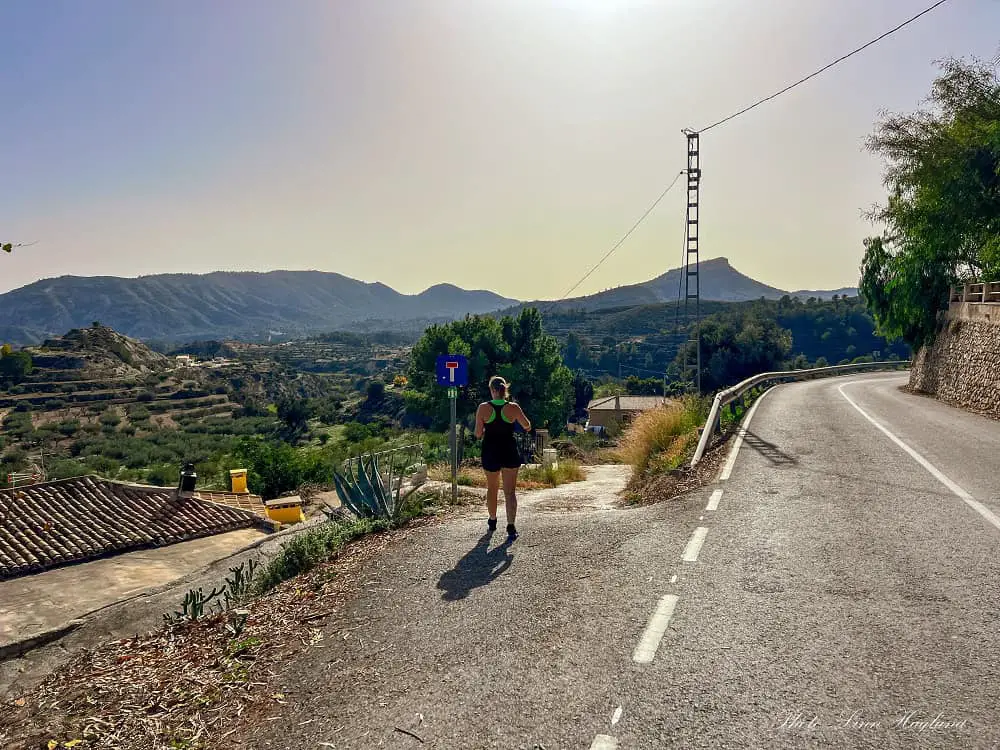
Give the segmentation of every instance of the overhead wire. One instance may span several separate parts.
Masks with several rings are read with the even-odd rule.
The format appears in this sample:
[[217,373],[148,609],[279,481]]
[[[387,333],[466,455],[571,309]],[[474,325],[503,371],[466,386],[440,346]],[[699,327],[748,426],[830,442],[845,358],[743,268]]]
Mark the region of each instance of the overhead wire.
[[563,301],[615,253],[652,212],[672,189],[686,170],[680,170],[674,179],[660,194],[632,226],[590,270],[558,299],[551,302],[542,312],[543,314],[549,312],[551,308]]
[[[945,4],[948,0],[938,0],[935,3],[864,44],[839,57],[815,71],[784,87],[778,91],[755,102],[694,132],[704,133],[735,119],[765,103],[769,102],[814,78],[833,67],[883,40]],[[593,267],[558,299],[549,303],[542,312],[544,314],[563,301],[587,279],[616,252],[672,189],[683,174],[687,173],[687,169],[679,171],[674,179],[660,194],[632,226]],[[683,278],[684,258],[682,254],[675,311],[675,336],[679,331],[679,311]],[[620,366],[639,371],[653,372],[625,365]],[[1000,64],[1000,53],[994,61],[994,65]]]
[[839,57],[821,68],[774,93],[757,101],[750,105],[711,124],[694,132],[703,133],[732,120],[767,102],[772,100],[806,82],[847,59],[857,54],[898,31],[944,4],[950,0],[939,0],[932,5],[868,42],[846,54]]

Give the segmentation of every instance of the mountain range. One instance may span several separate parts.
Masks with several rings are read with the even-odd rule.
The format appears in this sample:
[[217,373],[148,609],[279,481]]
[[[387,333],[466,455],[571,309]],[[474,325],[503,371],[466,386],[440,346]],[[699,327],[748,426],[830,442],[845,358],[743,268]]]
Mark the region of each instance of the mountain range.
[[[272,334],[291,336],[335,330],[417,330],[431,323],[522,306],[526,303],[483,290],[468,290],[442,283],[415,295],[402,294],[384,284],[363,282],[335,273],[313,271],[219,272],[204,274],[162,274],[136,278],[63,276],[39,281],[0,295],[0,341],[31,345],[74,328],[84,328],[96,321],[134,338],[178,342],[200,339],[260,339]],[[700,263],[701,298],[733,302],[764,298],[775,299],[787,294],[827,298],[835,294],[855,296],[857,289],[785,292],[742,275],[723,257]],[[559,302],[560,307],[595,309],[657,303],[676,299],[681,270],[675,269],[649,281]]]
[[[846,296],[857,296],[858,290],[852,287],[827,290],[803,290],[789,292],[765,284],[743,274],[734,268],[725,257],[700,261],[699,268],[700,290],[701,298],[705,300],[729,302],[743,302],[762,298],[779,299],[786,295],[803,299],[814,297],[821,299],[830,299],[833,295]],[[683,269],[672,269],[657,277],[642,283],[613,288],[591,295],[561,301],[555,306],[550,302],[530,303],[546,307],[592,310],[672,302],[684,294],[683,281],[684,274]]]

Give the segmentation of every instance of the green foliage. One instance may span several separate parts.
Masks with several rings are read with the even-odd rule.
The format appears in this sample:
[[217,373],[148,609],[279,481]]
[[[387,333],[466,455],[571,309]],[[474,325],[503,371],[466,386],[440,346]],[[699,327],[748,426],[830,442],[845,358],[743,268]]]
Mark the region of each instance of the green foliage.
[[575,372],[573,378],[572,384],[573,392],[573,414],[578,418],[585,417],[587,408],[595,393],[594,385],[581,372]]
[[399,459],[395,453],[388,453],[388,467],[380,466],[378,455],[372,454],[361,456],[350,464],[352,468],[344,472],[335,469],[333,475],[336,491],[342,504],[361,519],[383,519],[394,522],[401,517],[406,498],[416,489],[412,486],[404,495],[402,491],[402,471],[407,467],[398,465]]
[[381,520],[359,520],[348,523],[342,523],[331,521],[297,535],[283,545],[275,556],[258,575],[253,586],[255,591],[266,592],[282,582],[310,570],[336,553],[347,543],[366,534],[384,530],[390,527],[389,521]]
[[248,481],[251,491],[268,499],[276,497],[283,493],[295,490],[304,483],[330,484],[333,480],[333,467],[342,455],[335,445],[322,448],[296,448],[285,442],[257,437],[240,438],[235,451],[234,461],[248,470]]
[[371,402],[377,402],[381,401],[385,394],[385,383],[378,380],[372,380],[367,387],[367,400]]
[[[775,319],[752,307],[714,315],[703,320],[701,330],[701,383],[703,392],[713,392],[737,383],[757,373],[781,369],[792,346],[792,334],[779,326]],[[683,361],[695,362],[694,342],[686,342],[672,367],[671,373],[675,381],[680,377]]]
[[24,350],[13,351],[8,348],[0,357],[0,383],[7,385],[15,385],[24,381],[31,373],[33,369],[32,356]]
[[880,333],[894,339],[899,337],[916,348],[932,340],[937,330],[937,312],[947,306],[950,285],[972,279],[987,281],[1000,279],[1000,79],[992,66],[949,59],[939,64],[943,72],[934,82],[929,100],[930,107],[910,114],[885,115],[868,142],[868,149],[886,159],[885,184],[889,191],[888,202],[871,211],[871,218],[885,226],[884,235],[867,239],[861,269],[861,292],[878,322]]
[[217,612],[224,612],[244,602],[250,594],[253,581],[260,564],[254,558],[243,563],[230,569],[230,576],[226,577],[223,585],[213,589],[207,596],[202,588],[190,589],[182,602],[182,608],[171,615],[164,615],[164,619],[168,624],[184,621],[197,621],[206,614],[206,606],[215,599]]
[[627,394],[632,395],[663,395],[664,389],[663,378],[650,378],[642,379],[634,375],[630,375],[625,381],[625,389]]
[[294,433],[298,433],[305,429],[307,421],[311,415],[306,400],[299,398],[284,398],[279,400],[276,405],[278,418]]
[[449,405],[445,389],[436,384],[435,365],[437,355],[463,354],[469,357],[469,387],[459,388],[458,417],[462,422],[473,414],[479,403],[489,398],[488,379],[497,373],[512,383],[512,395],[537,426],[559,431],[564,425],[572,404],[572,373],[562,362],[562,357],[556,340],[542,331],[541,318],[537,310],[528,307],[515,318],[506,316],[498,320],[488,316],[467,316],[464,320],[430,327],[412,349],[408,374],[410,386],[405,395],[408,410],[428,416],[436,429],[444,429],[449,420]]

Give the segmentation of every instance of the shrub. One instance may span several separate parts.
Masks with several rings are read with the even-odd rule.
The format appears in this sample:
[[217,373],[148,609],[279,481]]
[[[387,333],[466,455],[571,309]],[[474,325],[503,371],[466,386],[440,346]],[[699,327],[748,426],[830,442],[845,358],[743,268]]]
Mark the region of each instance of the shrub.
[[700,400],[691,397],[669,404],[664,407],[644,412],[634,419],[624,433],[621,441],[620,452],[625,462],[631,465],[638,475],[646,472],[654,458],[661,456],[674,465],[664,468],[675,468],[699,426],[705,418],[705,408]]
[[353,443],[360,443],[372,436],[372,432],[369,427],[358,422],[351,422],[344,425],[343,438],[346,442]]
[[389,523],[382,521],[360,520],[348,523],[327,522],[314,529],[296,536],[284,544],[275,556],[260,573],[254,583],[254,588],[259,592],[268,591],[280,583],[310,570],[336,553],[348,542],[365,534],[389,528]]
[[564,484],[584,480],[586,476],[581,464],[573,460],[567,459],[558,461],[557,465],[522,470],[519,475],[519,479],[523,478],[525,482],[537,483],[550,487],[554,487]]
[[148,484],[165,487],[172,487],[178,484],[179,478],[179,467],[171,465],[162,465],[151,468],[147,473],[146,480]]

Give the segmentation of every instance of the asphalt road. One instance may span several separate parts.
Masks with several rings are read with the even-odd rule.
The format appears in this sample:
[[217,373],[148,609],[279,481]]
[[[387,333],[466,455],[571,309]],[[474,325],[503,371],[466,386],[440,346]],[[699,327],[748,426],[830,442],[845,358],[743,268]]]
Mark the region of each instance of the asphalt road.
[[602,499],[625,477],[616,469],[602,467],[579,503],[530,501],[517,520],[522,537],[510,546],[480,537],[486,523],[477,516],[412,533],[371,568],[363,592],[344,618],[328,625],[322,646],[284,667],[285,696],[292,711],[264,735],[240,738],[246,747],[265,748],[806,748],[1000,748],[1000,517],[1000,423],[898,391],[906,378],[897,374],[824,380],[778,387],[759,401],[728,479],[677,500],[637,510],[611,508]]

